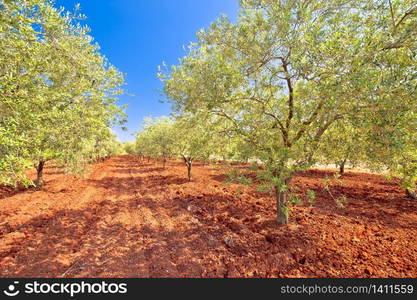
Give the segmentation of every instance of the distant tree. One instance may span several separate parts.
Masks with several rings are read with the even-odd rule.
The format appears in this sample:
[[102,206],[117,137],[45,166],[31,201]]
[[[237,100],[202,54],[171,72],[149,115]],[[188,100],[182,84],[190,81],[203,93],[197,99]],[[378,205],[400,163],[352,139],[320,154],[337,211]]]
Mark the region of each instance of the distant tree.
[[371,167],[377,170],[388,170],[392,176],[400,179],[401,185],[404,189],[407,196],[417,200],[416,184],[417,180],[417,130],[417,116],[415,108],[404,106],[399,109],[403,112],[398,111],[394,114],[383,113],[376,119],[370,119],[368,125],[368,144],[367,160]]
[[127,143],[123,143],[123,147],[124,151],[128,154],[137,154],[135,147],[135,143],[133,142],[125,142]]
[[91,159],[94,161],[103,160],[122,154],[124,150],[123,144],[117,140],[116,134],[110,130],[107,130],[107,133],[103,132],[103,134],[100,138],[95,141],[94,149],[92,151],[93,155]]
[[369,148],[364,137],[364,133],[358,129],[353,127],[349,120],[340,120],[330,128],[323,137],[318,154],[318,161],[327,164],[334,163],[339,169],[339,173],[343,175],[347,162],[354,166],[361,164],[359,163],[365,164],[366,159],[366,153]]
[[161,157],[163,164],[164,169],[168,160],[171,157],[175,154],[175,137],[174,122],[171,118],[167,117],[161,117],[159,118],[147,118],[144,120],[144,124],[141,131],[137,134],[136,138],[136,142],[137,148],[138,153],[142,153],[147,156],[152,158]]

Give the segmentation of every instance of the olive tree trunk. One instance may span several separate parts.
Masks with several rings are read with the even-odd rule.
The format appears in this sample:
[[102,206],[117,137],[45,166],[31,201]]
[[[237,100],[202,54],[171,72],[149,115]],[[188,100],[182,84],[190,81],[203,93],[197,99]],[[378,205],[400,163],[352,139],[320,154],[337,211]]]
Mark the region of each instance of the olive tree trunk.
[[36,166],[37,173],[37,177],[35,181],[35,185],[38,187],[42,187],[44,184],[43,175],[43,171],[45,162],[41,160],[40,162],[39,160],[37,167]]
[[414,199],[417,199],[417,193],[416,191],[412,191],[408,189],[406,189],[406,193],[407,197]]
[[190,182],[192,179],[192,172],[191,174],[192,167],[192,163],[188,164],[187,165],[187,169],[188,181]]
[[[282,191],[281,186],[276,186],[274,189],[276,201],[277,213],[277,223],[281,225],[284,225],[288,224],[289,215],[288,214],[288,210],[287,191]],[[290,178],[283,181],[287,187],[290,182]]]
[[187,167],[187,173],[188,181],[191,182],[192,178],[192,170],[193,158],[189,157],[183,156],[183,159]]
[[339,166],[339,170],[340,174],[344,174],[345,172],[345,167],[347,160],[348,159],[346,159],[342,161]]
[[163,157],[163,167],[165,170],[166,167],[167,159],[165,155]]

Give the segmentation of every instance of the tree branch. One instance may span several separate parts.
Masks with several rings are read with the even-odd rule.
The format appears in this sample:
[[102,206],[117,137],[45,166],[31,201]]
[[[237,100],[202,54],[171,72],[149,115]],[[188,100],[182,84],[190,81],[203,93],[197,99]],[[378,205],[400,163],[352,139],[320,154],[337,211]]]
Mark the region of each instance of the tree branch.
[[292,84],[291,77],[289,72],[288,65],[287,61],[285,59],[281,58],[286,79],[285,79],[287,84],[289,96],[288,94],[288,109],[289,109],[288,113],[288,117],[286,123],[286,131],[288,132],[292,120],[294,115],[294,92]]

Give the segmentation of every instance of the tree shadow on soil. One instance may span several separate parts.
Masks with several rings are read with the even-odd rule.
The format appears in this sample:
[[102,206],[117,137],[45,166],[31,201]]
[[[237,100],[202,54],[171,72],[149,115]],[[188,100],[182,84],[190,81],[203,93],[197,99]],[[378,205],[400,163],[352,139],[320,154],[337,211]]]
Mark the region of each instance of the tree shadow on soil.
[[[272,221],[244,221],[251,212],[243,212],[234,205],[234,199],[211,193],[204,199],[191,197],[176,198],[156,201],[149,198],[127,200],[122,202],[102,201],[84,209],[74,210],[70,209],[60,210],[50,215],[36,217],[25,223],[14,227],[9,226],[7,231],[1,233],[0,240],[12,234],[24,234],[24,238],[16,238],[9,246],[0,248],[0,277],[280,277],[315,261],[316,240],[301,229],[289,231],[284,227],[273,226]],[[118,221],[119,214],[138,209],[153,211],[161,207],[169,211],[173,219],[184,215],[194,221],[190,223],[178,223],[175,229],[168,230],[163,223],[156,227],[149,224],[128,224]],[[337,254],[323,256],[323,262],[337,260]],[[204,201],[211,201],[212,205],[205,207]],[[302,253],[296,249],[303,249]]]
[[16,187],[16,188],[12,186],[0,185],[0,200],[20,194],[25,193],[32,193],[40,190],[40,188],[32,186],[28,187],[24,187],[22,186]]

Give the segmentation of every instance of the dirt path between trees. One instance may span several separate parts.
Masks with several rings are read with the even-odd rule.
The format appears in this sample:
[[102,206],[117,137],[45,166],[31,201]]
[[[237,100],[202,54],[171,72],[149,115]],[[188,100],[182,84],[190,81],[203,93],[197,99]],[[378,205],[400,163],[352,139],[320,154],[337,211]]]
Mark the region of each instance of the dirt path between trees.
[[299,174],[294,181],[301,192],[307,188],[317,191],[317,203],[313,208],[306,205],[293,207],[290,226],[277,226],[274,222],[275,211],[273,198],[250,187],[225,184],[224,170],[218,167],[197,165],[194,169],[194,181],[190,183],[186,181],[186,168],[180,162],[171,162],[165,171],[159,164],[142,163],[134,156],[120,156],[92,166],[90,174],[84,179],[62,174],[59,168],[47,167],[45,177],[47,186],[42,190],[29,190],[13,194],[5,188],[0,189],[0,277],[417,277],[417,202],[408,200],[395,182],[387,181],[381,176],[362,173],[347,173],[333,190],[334,196],[347,195],[348,201],[345,208],[339,208],[323,189],[323,178],[331,171],[313,170]]

